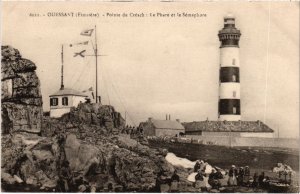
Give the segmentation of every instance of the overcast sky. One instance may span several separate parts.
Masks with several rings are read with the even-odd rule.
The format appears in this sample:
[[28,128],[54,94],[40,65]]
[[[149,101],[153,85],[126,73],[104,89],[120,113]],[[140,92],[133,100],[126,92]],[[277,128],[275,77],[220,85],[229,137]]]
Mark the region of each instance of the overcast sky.
[[[299,2],[229,2],[159,3],[114,3],[58,2],[54,3],[30,2],[2,2],[2,44],[7,44],[19,49],[23,57],[31,60],[37,65],[37,73],[41,81],[44,112],[49,110],[49,95],[57,91],[60,86],[60,61],[61,43],[67,44],[87,40],[87,37],[79,36],[82,30],[92,28],[97,24],[98,48],[104,56],[99,59],[99,88],[104,104],[111,104],[124,115],[125,109],[128,113],[128,122],[136,125],[150,117],[158,119],[165,119],[165,114],[171,114],[172,119],[178,118],[182,121],[198,121],[207,119],[217,120],[218,111],[219,42],[217,35],[219,30],[223,27],[223,17],[230,12],[236,16],[236,26],[241,30],[240,51],[241,110],[243,120],[262,120],[276,131],[280,130],[280,137],[299,137]],[[73,52],[80,50],[84,47],[71,47],[65,46],[65,87],[71,87],[81,91],[95,85],[95,62],[93,57],[73,58]],[[64,12],[101,13],[101,18],[47,17],[48,12]],[[191,18],[167,17],[149,17],[149,13],[183,13],[206,13],[206,17]],[[107,13],[148,13],[148,17],[102,17]],[[29,17],[29,13],[39,13],[43,17]],[[91,55],[91,49],[87,49],[87,53]]]

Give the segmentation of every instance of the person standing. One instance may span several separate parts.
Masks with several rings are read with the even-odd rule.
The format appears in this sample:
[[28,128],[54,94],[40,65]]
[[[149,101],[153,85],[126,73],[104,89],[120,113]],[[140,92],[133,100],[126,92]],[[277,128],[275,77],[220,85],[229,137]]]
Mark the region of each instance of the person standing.
[[210,175],[209,176],[208,182],[212,187],[214,189],[219,189],[219,188],[221,185],[220,181],[221,180],[218,180],[223,178],[223,176],[219,170],[218,168],[216,173],[215,169],[212,169],[212,171]]
[[242,167],[240,167],[238,172],[237,181],[237,182],[239,186],[243,185],[244,173],[244,168]]
[[204,170],[200,170],[199,168],[198,172],[195,177],[195,188],[199,190],[200,191],[205,191],[206,189],[206,185],[204,179],[205,173],[204,175]]
[[71,180],[71,172],[69,167],[69,163],[66,159],[62,164],[60,177],[63,183],[63,192],[68,192],[70,191],[70,187],[69,187]]
[[264,181],[263,183],[265,176],[264,172],[263,172],[259,175],[258,179],[258,183],[260,187],[263,187],[264,185]]
[[250,170],[249,166],[245,166],[244,173],[244,181],[243,179],[244,184],[249,185],[250,171]]
[[253,180],[252,187],[257,187],[258,185],[258,177],[256,171],[253,176]]
[[178,177],[177,172],[175,169],[174,172],[171,178],[171,186],[170,184],[171,189],[170,187],[171,192],[178,192],[178,187],[179,179],[179,175]]
[[197,160],[194,167],[194,172],[198,172],[198,171],[200,168],[201,167],[200,164],[199,160]]
[[237,177],[236,179],[237,174],[237,170],[235,165],[232,165],[229,171],[228,185],[231,186],[236,186],[237,184]]

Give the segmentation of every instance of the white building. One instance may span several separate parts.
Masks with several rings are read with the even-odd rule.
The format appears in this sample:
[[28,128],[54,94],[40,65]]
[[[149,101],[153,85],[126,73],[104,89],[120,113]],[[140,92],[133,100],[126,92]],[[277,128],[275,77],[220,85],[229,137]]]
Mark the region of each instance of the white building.
[[80,103],[84,103],[85,102],[88,95],[85,94],[81,92],[68,88],[64,88],[62,89],[61,89],[55,93],[49,96],[50,98],[50,117],[52,117],[56,118],[60,117],[64,114],[70,112],[71,107],[78,107],[76,106]]

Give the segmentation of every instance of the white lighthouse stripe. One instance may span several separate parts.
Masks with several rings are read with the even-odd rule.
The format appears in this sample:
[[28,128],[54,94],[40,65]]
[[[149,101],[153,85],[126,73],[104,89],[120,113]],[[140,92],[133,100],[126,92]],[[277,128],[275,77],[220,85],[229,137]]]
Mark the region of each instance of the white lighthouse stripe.
[[219,96],[220,94],[220,99],[240,99],[240,84],[238,83],[227,82],[225,83],[221,83],[220,86],[220,91]]
[[220,121],[226,121],[224,120],[229,121],[237,121],[241,120],[241,115],[220,115],[219,120]]
[[221,67],[238,67],[240,66],[239,55],[239,48],[235,47],[225,47],[220,49],[220,61]]

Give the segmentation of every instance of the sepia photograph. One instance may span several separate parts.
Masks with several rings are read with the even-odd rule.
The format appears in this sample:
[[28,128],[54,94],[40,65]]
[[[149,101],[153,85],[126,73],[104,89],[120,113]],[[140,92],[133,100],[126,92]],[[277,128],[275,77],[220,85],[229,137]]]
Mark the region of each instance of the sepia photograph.
[[291,1],[113,1],[2,1],[1,7],[1,192],[44,193],[248,193],[299,193],[299,17],[300,3]]

